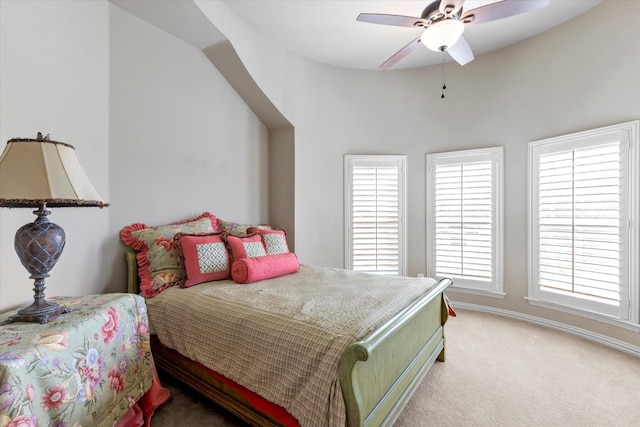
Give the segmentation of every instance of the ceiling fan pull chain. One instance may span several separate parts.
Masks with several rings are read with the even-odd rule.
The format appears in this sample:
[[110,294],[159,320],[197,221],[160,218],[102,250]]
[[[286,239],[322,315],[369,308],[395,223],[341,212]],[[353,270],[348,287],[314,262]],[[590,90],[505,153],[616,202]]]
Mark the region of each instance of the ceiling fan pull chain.
[[441,64],[442,72],[442,80],[443,84],[442,88],[441,99],[445,98],[444,91],[446,89],[445,76],[445,51],[443,48],[442,53],[442,66]]

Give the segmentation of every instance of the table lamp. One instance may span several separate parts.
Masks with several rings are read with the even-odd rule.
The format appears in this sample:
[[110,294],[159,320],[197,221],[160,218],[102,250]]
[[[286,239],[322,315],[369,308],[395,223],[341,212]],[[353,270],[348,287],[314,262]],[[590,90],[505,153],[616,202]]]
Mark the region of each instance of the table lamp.
[[18,229],[15,236],[14,246],[22,264],[34,280],[34,302],[30,305],[22,308],[5,322],[31,322],[46,323],[67,312],[66,308],[45,299],[45,279],[59,258],[65,245],[65,233],[61,227],[49,221],[47,217],[50,213],[47,207],[105,207],[109,204],[104,202],[85,174],[76,156],[74,146],[50,140],[48,135],[44,137],[39,132],[36,139],[16,138],[9,140],[0,158],[0,207],[19,208],[38,208],[33,212],[37,217],[35,221]]

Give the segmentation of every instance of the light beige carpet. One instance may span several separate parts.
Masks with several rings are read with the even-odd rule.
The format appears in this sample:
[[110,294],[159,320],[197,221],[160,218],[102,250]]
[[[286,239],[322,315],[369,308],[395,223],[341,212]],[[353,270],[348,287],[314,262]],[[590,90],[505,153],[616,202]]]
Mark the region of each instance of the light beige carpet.
[[[458,317],[451,318],[445,327],[447,362],[436,362],[395,424],[396,427],[434,426],[451,427],[477,426],[594,427],[640,427],[640,359],[584,339],[548,328],[500,316],[467,310],[457,309]],[[151,427],[198,426],[243,426],[244,424],[160,372],[163,383],[172,392],[172,399],[160,408],[152,420]]]

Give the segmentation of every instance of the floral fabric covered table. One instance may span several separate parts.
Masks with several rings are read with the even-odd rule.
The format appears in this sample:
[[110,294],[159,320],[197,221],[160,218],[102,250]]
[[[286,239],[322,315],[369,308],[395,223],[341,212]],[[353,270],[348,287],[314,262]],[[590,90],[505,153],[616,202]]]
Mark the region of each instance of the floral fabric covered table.
[[[49,298],[72,310],[47,324],[29,323],[14,323],[0,326],[0,427],[17,427],[40,426],[61,427],[114,426],[152,385],[153,364],[150,350],[148,320],[144,299],[134,294],[105,294],[74,298]],[[0,314],[1,322],[15,312]]]

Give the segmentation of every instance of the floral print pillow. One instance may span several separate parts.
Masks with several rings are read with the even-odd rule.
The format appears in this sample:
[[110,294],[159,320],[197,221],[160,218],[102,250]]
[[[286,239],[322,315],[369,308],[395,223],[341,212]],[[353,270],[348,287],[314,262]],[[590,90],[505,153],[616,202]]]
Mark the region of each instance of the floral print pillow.
[[183,285],[185,278],[184,268],[179,250],[174,241],[174,236],[179,233],[196,234],[206,234],[219,231],[216,216],[206,212],[195,218],[177,223],[162,226],[150,227],[140,223],[133,224],[122,229],[120,235],[124,243],[139,251],[137,258],[141,292],[144,297],[151,298],[170,286]]
[[220,230],[229,234],[233,236],[240,237],[246,237],[252,234],[248,229],[255,228],[266,230],[270,230],[273,228],[269,225],[265,224],[255,225],[238,223],[230,221],[226,221],[218,219],[217,223]]

